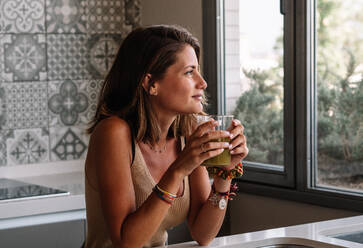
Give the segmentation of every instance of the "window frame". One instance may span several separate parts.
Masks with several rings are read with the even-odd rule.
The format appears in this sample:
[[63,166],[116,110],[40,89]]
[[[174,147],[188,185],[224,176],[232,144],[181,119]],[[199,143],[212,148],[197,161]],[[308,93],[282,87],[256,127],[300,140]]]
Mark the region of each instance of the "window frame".
[[[259,168],[258,164],[248,163],[245,168],[246,172],[242,179],[237,180],[241,192],[249,193],[312,204],[327,207],[363,212],[363,195],[356,193],[334,188],[322,187],[312,187],[313,183],[312,179],[315,173],[311,166],[314,161],[313,153],[314,145],[312,132],[314,128],[315,118],[312,108],[316,99],[314,82],[316,77],[313,66],[316,60],[314,52],[315,46],[315,32],[312,23],[315,19],[315,14],[312,7],[316,5],[316,0],[303,0],[299,1],[285,0],[280,0],[281,12],[285,14],[284,23],[284,158],[285,162],[284,171],[271,169]],[[223,8],[225,0],[202,0],[203,14],[203,40],[207,41],[206,37],[216,37],[203,43],[203,73],[208,84],[207,93],[210,98],[208,112],[221,114],[225,113],[224,94],[224,59],[223,55],[224,45],[222,37],[224,24]]]

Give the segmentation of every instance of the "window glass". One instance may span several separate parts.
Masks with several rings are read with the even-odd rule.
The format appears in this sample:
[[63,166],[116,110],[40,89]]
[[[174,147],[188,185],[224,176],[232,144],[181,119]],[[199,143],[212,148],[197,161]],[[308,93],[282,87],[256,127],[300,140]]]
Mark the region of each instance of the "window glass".
[[254,163],[283,166],[284,162],[283,97],[283,17],[280,13],[280,0],[229,0],[224,2],[225,20],[224,34],[225,54],[225,103],[226,113],[235,115],[245,126],[245,134],[248,140],[249,154],[245,160]]
[[315,88],[317,97],[314,108],[316,121],[315,132],[315,165],[315,186],[330,186],[356,191],[363,191],[363,61],[363,1],[357,0],[316,0],[315,24],[316,40],[316,84]]

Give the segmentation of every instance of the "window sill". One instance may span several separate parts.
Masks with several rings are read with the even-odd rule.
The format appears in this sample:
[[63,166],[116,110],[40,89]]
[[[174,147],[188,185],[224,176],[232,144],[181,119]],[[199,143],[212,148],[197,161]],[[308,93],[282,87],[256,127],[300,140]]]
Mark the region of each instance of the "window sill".
[[293,201],[326,207],[353,211],[362,212],[363,206],[363,197],[353,194],[348,195],[330,191],[326,190],[309,189],[301,190],[261,184],[249,182],[242,180],[235,180],[238,184],[240,192],[264,196]]

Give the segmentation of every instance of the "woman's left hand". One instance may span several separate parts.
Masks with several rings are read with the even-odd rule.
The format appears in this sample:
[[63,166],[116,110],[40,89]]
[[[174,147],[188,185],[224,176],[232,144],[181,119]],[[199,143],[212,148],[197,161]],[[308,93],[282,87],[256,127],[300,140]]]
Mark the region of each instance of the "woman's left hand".
[[249,150],[247,146],[247,142],[246,138],[243,133],[244,132],[244,128],[240,121],[235,119],[231,122],[231,126],[227,129],[231,134],[231,140],[230,142],[231,146],[230,150],[231,156],[231,165],[225,168],[229,170],[234,168],[237,163],[238,163],[248,155]]

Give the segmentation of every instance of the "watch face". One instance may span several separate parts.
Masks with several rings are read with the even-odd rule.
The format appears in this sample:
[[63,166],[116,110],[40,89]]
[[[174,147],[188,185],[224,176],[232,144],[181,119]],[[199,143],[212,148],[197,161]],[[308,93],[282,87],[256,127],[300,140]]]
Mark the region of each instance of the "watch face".
[[226,200],[223,198],[221,200],[220,198],[219,204],[219,208],[222,210],[224,210],[227,204]]

